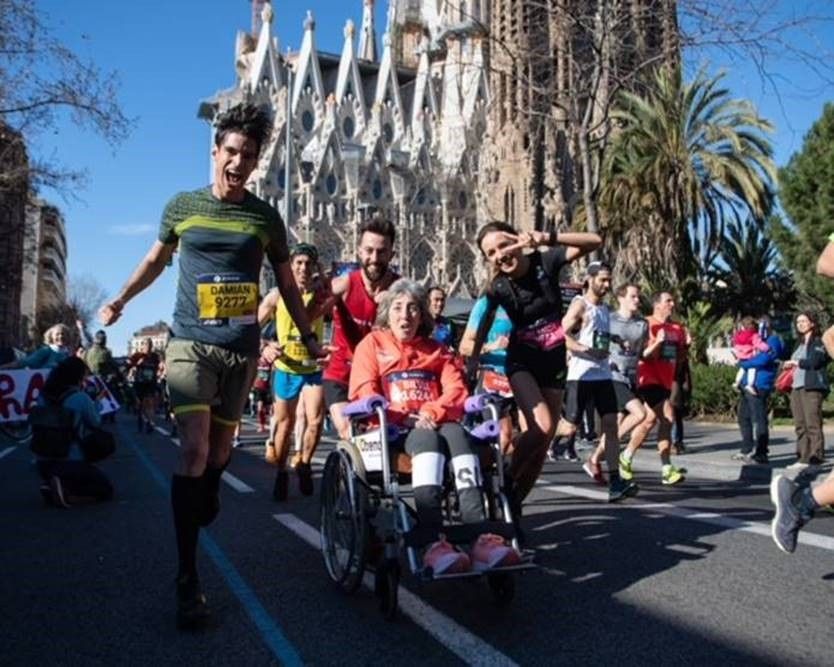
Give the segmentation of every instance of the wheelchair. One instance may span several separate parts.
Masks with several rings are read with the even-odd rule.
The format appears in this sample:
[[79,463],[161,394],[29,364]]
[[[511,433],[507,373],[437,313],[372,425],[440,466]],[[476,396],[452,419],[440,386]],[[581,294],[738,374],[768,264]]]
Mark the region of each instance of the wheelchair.
[[[410,572],[421,584],[441,580],[485,577],[495,603],[501,607],[509,605],[514,597],[516,572],[536,567],[528,554],[518,564],[481,571],[435,575],[431,568],[421,566],[420,549],[435,539],[421,531],[410,498],[411,459],[405,452],[394,452],[388,445],[400,435],[398,427],[388,424],[386,417],[387,400],[381,396],[370,396],[349,404],[343,411],[350,423],[350,438],[340,442],[327,458],[322,475],[320,529],[323,558],[329,578],[346,594],[354,593],[366,579],[379,599],[380,609],[386,620],[396,616],[402,550]],[[468,544],[484,532],[499,534],[518,548],[507,488],[509,477],[505,474],[503,457],[498,438],[499,420],[509,401],[495,394],[482,394],[466,399],[464,423],[481,461],[486,521],[478,524],[462,524],[457,520],[455,487],[446,470],[443,535],[451,544]]]

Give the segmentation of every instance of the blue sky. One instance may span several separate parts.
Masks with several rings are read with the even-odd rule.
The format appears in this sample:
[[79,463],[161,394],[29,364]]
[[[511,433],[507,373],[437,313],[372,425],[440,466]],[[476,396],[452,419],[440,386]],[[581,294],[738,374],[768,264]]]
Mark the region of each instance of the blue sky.
[[[56,155],[65,166],[89,171],[88,187],[77,193],[79,200],[63,202],[54,192],[42,192],[64,210],[69,244],[69,275],[92,274],[114,295],[154,240],[164,202],[175,192],[199,187],[209,183],[210,133],[208,125],[195,117],[200,100],[234,84],[234,46],[237,29],[250,29],[251,10],[249,0],[156,0],[128,1],[82,0],[35,0],[55,35],[74,50],[119,73],[122,85],[120,98],[126,113],[137,121],[130,138],[114,152],[103,140],[62,120],[56,132],[39,136],[30,150],[41,157]],[[728,81],[734,96],[749,98],[777,127],[775,141],[777,164],[782,165],[801,145],[802,137],[830,97],[821,82],[807,68],[787,59],[775,64],[782,101],[764,88],[758,74],[748,64],[727,62],[723,55],[712,58],[710,70],[723,66],[731,72]],[[343,42],[342,28],[348,18],[361,23],[362,0],[274,1],[275,17],[273,24],[282,50],[299,48],[306,10],[312,10],[317,22],[316,37],[319,49],[339,53]],[[121,320],[108,331],[114,352],[124,354],[127,340],[136,329],[161,319],[169,321],[173,307],[176,269],[168,269],[153,286],[130,302]],[[383,29],[387,2],[377,0],[377,28]],[[820,46],[832,52],[834,36]]]

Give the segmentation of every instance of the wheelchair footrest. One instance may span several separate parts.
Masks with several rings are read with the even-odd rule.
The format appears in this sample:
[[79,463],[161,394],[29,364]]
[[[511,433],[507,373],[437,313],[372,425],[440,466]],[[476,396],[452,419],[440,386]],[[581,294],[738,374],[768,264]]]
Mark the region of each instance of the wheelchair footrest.
[[[481,534],[490,533],[496,534],[508,540],[512,540],[515,536],[513,525],[499,521],[485,521],[479,523],[444,526],[440,531],[451,544],[472,544]],[[418,525],[403,535],[406,546],[417,548],[421,548],[437,540],[438,536],[436,531],[425,529]]]

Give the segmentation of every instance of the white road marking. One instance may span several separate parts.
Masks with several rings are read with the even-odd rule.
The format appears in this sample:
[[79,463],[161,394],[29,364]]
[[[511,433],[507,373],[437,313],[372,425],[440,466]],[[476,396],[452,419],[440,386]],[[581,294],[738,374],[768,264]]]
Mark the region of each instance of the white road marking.
[[0,459],[1,459],[10,454],[17,448],[13,446],[12,446],[5,449],[1,452],[0,453]]
[[[399,607],[401,611],[468,665],[502,665],[507,666],[518,665],[514,661],[442,613],[434,609],[401,585],[398,591]],[[274,518],[315,549],[320,550],[320,532],[292,514],[275,514]],[[373,578],[370,573],[366,573],[363,582],[364,586],[372,590],[374,586]]]
[[[650,509],[667,516],[697,521],[730,529],[756,534],[771,538],[771,528],[769,523],[752,522],[726,515],[707,511],[664,503],[643,503],[630,498],[621,503],[611,507],[634,508],[642,510]],[[537,485],[544,490],[565,495],[601,500],[607,502],[607,493],[570,485]],[[797,542],[828,550],[834,552],[834,538],[819,534],[806,531],[800,531]]]
[[228,472],[223,472],[221,479],[234,489],[240,493],[254,493],[254,489],[238,478]]

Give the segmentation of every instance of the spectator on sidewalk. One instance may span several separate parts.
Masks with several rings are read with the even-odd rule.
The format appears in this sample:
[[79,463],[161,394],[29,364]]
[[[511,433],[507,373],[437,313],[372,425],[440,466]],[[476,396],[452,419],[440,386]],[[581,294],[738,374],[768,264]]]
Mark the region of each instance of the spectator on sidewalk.
[[[769,428],[768,421],[770,397],[772,393],[780,359],[784,352],[784,343],[778,335],[771,331],[770,322],[768,316],[761,316],[759,323],[758,336],[765,342],[769,348],[749,358],[739,360],[738,365],[743,372],[740,384],[741,390],[737,412],[742,441],[740,451],[733,455],[733,459],[764,464],[769,463]],[[745,391],[750,381],[755,392]],[[752,369],[755,373],[747,373]]]
[[0,368],[18,369],[23,368],[30,368],[35,369],[56,367],[60,362],[69,357],[75,348],[71,347],[72,339],[71,330],[65,325],[60,323],[52,326],[44,333],[43,345],[22,359],[5,363]]
[[[65,409],[72,416],[71,425],[72,434],[68,454],[58,458],[51,456],[38,456],[37,468],[42,480],[41,493],[47,502],[56,506],[66,508],[76,504],[106,501],[113,497],[113,488],[106,476],[94,465],[86,460],[85,447],[100,429],[101,419],[96,405],[83,389],[84,381],[89,371],[84,361],[76,357],[70,357],[59,363],[50,373],[41,392],[40,404],[45,408],[57,410]],[[50,437],[49,429],[41,437]],[[32,437],[40,437],[36,429]],[[33,423],[33,429],[39,428]]]
[[796,316],[795,325],[798,336],[798,345],[791,357],[783,366],[795,368],[790,399],[790,406],[795,426],[797,463],[802,467],[821,464],[824,459],[824,439],[822,417],[822,404],[829,391],[827,375],[827,366],[830,360],[820,336],[817,319],[812,313],[805,311]]

